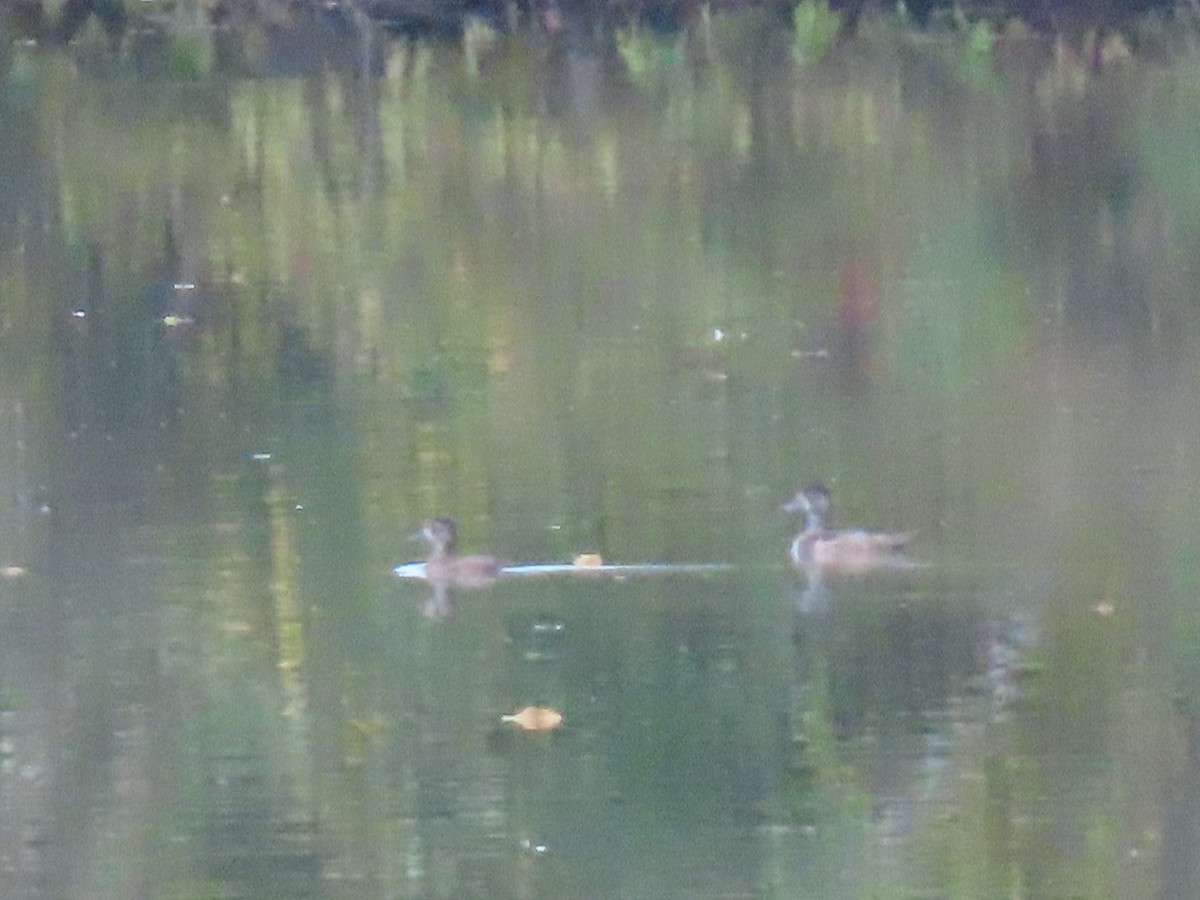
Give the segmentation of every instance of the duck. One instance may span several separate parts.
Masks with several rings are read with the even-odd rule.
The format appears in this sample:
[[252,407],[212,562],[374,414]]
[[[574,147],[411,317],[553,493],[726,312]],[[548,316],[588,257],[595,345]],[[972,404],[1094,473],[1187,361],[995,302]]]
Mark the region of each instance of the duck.
[[425,522],[420,530],[413,535],[412,539],[422,539],[430,546],[425,563],[425,579],[432,584],[453,588],[475,588],[486,587],[494,582],[505,564],[491,555],[461,555],[457,553],[457,526],[454,519],[447,517],[438,517]]
[[829,491],[822,483],[814,483],[800,491],[780,508],[783,512],[802,513],[805,517],[803,530],[794,538],[789,551],[790,560],[796,567],[834,574],[851,574],[893,568],[908,568],[914,565],[904,551],[914,535],[910,532],[875,532],[857,529],[831,530],[826,527],[831,507]]

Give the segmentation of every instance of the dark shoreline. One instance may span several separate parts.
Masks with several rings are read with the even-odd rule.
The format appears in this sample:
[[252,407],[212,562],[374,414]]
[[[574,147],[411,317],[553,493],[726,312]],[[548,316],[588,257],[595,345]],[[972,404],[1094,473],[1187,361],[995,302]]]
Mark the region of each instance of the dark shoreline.
[[[215,0],[198,6],[213,26],[231,29],[286,28],[315,25],[335,30],[357,31],[364,23],[374,23],[391,33],[404,37],[458,40],[471,17],[481,19],[500,31],[534,30],[551,35],[598,35],[635,24],[666,33],[681,31],[700,15],[734,13],[753,8],[788,23],[797,4],[794,0],[617,0],[605,4],[587,0],[245,0]],[[1003,0],[994,3],[964,4],[946,0],[829,0],[827,7],[841,16],[843,38],[852,35],[862,15],[902,13],[915,29],[935,27],[956,17],[1002,23],[1017,20],[1036,31],[1081,35],[1091,30],[1127,30],[1145,15],[1168,17],[1182,7],[1194,12],[1194,4],[1163,0]],[[15,39],[61,44],[73,41],[94,20],[113,42],[145,28],[168,30],[178,11],[175,3],[148,3],[146,11],[133,12],[120,0],[66,0],[53,16],[41,0],[13,0],[0,11],[0,23]]]

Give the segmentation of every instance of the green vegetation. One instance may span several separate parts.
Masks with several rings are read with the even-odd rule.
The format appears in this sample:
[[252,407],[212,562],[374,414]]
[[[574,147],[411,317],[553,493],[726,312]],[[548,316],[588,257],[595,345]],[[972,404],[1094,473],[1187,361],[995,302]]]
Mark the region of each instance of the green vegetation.
[[841,15],[830,8],[827,0],[803,0],[793,10],[793,25],[795,32],[793,43],[793,52],[797,60],[801,62],[820,61],[827,53],[842,24]]

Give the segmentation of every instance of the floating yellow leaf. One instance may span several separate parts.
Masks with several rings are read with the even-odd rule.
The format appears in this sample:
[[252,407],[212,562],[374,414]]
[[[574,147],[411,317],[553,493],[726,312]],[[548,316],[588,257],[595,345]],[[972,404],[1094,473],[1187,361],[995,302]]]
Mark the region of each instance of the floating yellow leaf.
[[598,553],[581,553],[575,555],[572,560],[572,565],[576,567],[587,568],[603,566],[603,559]]
[[501,716],[501,721],[513,723],[523,730],[532,731],[546,731],[555,729],[561,726],[563,719],[562,714],[552,708],[528,706],[512,714]]

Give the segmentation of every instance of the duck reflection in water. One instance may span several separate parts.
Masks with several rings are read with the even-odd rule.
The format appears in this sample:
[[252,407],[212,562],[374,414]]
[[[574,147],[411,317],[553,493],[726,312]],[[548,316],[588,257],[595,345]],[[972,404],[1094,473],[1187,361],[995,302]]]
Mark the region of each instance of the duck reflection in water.
[[425,564],[425,579],[434,589],[433,597],[424,605],[423,612],[428,618],[445,619],[454,613],[453,590],[486,588],[494,583],[505,563],[490,555],[461,555],[457,553],[457,526],[453,518],[439,517],[426,522],[419,531],[412,535],[412,539],[424,540],[429,548]]
[[799,602],[802,612],[818,611],[828,604],[828,596],[824,583],[825,575],[850,575],[891,570],[906,570],[918,567],[918,563],[904,552],[913,536],[911,532],[875,532],[858,529],[830,530],[827,526],[831,506],[829,490],[822,484],[815,483],[798,492],[791,500],[781,506],[781,511],[804,514],[804,528],[792,541],[789,551],[790,562],[805,574],[808,585]]

